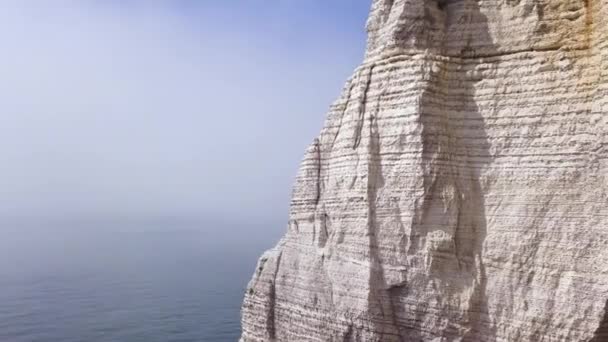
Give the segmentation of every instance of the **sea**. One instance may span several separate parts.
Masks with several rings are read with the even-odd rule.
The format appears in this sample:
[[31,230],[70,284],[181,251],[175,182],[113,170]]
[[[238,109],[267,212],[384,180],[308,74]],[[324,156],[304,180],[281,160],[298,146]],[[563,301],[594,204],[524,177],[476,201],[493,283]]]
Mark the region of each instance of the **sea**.
[[273,246],[273,239],[250,239],[257,233],[231,235],[229,226],[219,239],[217,231],[169,229],[156,231],[85,230],[49,231],[39,234],[35,230],[7,232],[0,242],[0,342],[236,342],[240,334],[240,308],[247,284],[254,271],[257,259],[264,249]]

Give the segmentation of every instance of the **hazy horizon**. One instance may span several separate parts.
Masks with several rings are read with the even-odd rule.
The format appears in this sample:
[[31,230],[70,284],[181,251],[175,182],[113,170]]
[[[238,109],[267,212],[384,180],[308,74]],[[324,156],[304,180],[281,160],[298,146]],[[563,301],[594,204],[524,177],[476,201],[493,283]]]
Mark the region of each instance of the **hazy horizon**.
[[3,97],[0,131],[0,223],[6,227],[16,222],[53,223],[102,220],[117,221],[223,221],[229,224],[280,224],[272,229],[284,230],[292,184],[303,152],[320,130],[329,106],[338,96],[343,84],[363,57],[368,0],[355,3],[343,0],[329,3],[318,0],[305,3],[278,0],[263,3],[250,1],[90,1],[54,1],[7,1],[0,5],[0,37],[4,43],[0,71],[3,75],[0,90]]

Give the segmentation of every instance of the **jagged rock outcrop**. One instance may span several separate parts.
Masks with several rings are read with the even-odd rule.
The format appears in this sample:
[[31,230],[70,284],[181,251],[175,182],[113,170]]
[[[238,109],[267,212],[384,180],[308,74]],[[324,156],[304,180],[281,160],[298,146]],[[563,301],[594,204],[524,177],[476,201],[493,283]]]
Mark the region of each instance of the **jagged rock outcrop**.
[[242,310],[243,342],[266,341],[510,341],[608,341],[608,0],[374,0],[367,26],[369,35],[365,59],[331,109],[322,132],[307,151],[294,188],[288,231],[277,247],[263,254],[246,294]]

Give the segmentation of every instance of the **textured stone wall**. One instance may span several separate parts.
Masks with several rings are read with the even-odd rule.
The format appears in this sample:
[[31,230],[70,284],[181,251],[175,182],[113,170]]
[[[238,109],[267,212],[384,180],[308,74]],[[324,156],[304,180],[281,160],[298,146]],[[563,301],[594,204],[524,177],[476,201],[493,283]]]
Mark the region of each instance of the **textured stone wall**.
[[608,341],[608,47],[608,2],[604,0],[374,0],[367,25],[369,36],[365,58],[331,108],[321,134],[307,150],[294,188],[288,231],[277,247],[263,255],[247,290],[242,311],[243,341],[509,341]]

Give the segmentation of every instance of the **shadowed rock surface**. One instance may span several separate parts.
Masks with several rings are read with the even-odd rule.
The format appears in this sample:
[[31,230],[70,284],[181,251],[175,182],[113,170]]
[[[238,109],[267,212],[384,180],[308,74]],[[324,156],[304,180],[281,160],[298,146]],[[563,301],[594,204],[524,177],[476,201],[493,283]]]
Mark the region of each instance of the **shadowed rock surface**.
[[307,150],[294,188],[288,232],[278,245],[263,255],[246,293],[242,310],[243,342],[266,341],[473,341],[608,341],[608,117],[608,3],[604,0],[374,0],[368,22],[368,45],[365,58],[331,108],[321,134]]

